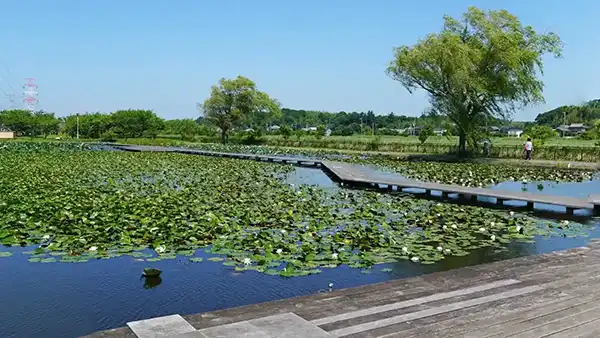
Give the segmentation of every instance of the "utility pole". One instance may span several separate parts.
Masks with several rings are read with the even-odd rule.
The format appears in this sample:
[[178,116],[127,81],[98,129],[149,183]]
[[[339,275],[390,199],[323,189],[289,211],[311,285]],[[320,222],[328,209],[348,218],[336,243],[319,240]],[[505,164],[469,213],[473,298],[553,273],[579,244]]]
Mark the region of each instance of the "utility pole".
[[565,133],[564,128],[566,128],[567,124],[566,115],[567,115],[565,111],[563,113],[563,125],[564,127],[562,132],[563,134],[563,138],[565,137]]
[[362,137],[363,134],[363,120],[361,115],[360,120],[360,131]]

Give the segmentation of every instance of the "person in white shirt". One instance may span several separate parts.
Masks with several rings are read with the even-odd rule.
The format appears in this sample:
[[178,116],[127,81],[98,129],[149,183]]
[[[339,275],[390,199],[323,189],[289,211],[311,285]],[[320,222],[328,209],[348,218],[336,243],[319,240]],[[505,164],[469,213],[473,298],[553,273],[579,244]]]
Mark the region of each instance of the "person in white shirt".
[[532,138],[528,138],[524,145],[524,150],[526,154],[526,160],[531,160],[531,154],[533,149],[533,145],[531,139]]

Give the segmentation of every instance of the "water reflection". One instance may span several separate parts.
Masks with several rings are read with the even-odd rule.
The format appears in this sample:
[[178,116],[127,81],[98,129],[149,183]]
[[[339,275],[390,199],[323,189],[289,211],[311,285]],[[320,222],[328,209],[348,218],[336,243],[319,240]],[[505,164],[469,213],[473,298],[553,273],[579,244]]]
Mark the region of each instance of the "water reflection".
[[144,279],[144,283],[143,285],[144,289],[150,289],[156,287],[162,283],[162,278],[159,276],[143,276],[140,278]]

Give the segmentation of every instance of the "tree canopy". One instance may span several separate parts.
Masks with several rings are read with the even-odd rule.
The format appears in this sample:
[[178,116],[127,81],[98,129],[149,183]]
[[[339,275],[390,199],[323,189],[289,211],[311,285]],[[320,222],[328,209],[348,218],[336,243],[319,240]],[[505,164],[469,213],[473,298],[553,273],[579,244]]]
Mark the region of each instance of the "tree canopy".
[[531,26],[523,26],[517,17],[504,10],[486,12],[471,6],[460,20],[445,15],[443,28],[440,33],[431,34],[413,46],[402,46],[395,48],[395,55],[386,72],[394,79],[398,81],[411,93],[418,88],[428,93],[433,110],[448,117],[457,126],[459,138],[459,151],[464,154],[467,149],[467,141],[472,147],[478,141],[475,136],[490,118],[508,118],[515,109],[543,101],[543,82],[537,77],[543,70],[542,55],[551,54],[557,57],[561,57],[562,45],[560,38],[554,33],[538,34]]
[[588,126],[593,126],[596,120],[600,120],[600,100],[596,99],[585,103],[581,105],[574,105],[562,106],[540,114],[536,117],[535,121],[537,124],[549,126],[555,128],[563,124],[582,123]]
[[257,90],[255,83],[246,77],[239,76],[234,79],[229,79],[223,78],[219,81],[219,85],[212,86],[210,96],[199,106],[202,110],[205,118],[219,128],[221,133],[221,142],[226,143],[228,138],[229,132],[243,121],[253,118],[259,121],[267,120],[271,116],[277,116],[281,114],[279,102],[271,98],[265,93]]

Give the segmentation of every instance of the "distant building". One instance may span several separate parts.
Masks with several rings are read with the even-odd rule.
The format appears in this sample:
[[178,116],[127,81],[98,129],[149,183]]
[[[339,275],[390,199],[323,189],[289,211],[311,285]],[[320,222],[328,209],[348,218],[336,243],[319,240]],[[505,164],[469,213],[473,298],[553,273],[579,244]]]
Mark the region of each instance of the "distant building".
[[442,136],[446,133],[446,129],[439,128],[435,128],[433,131],[436,136]]
[[9,129],[4,127],[0,126],[0,139],[11,139],[15,138],[15,133]]
[[556,128],[557,131],[563,136],[574,136],[582,134],[586,132],[589,128],[583,124],[572,124],[568,125],[562,125]]
[[520,128],[511,128],[513,127],[506,129],[506,132],[509,137],[515,137],[519,138],[523,134],[524,130]]

